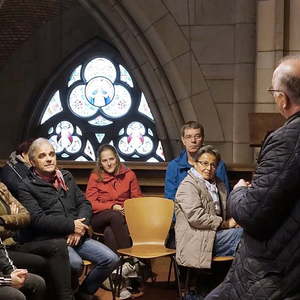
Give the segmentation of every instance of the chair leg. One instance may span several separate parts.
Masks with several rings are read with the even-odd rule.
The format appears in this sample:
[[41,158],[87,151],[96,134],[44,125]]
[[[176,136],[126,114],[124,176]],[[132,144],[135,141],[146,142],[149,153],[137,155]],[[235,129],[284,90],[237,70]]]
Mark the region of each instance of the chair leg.
[[113,284],[112,276],[111,275],[107,278],[109,278],[109,282],[111,287],[112,295],[112,300],[116,300],[116,292],[115,294],[116,291]]
[[170,257],[170,262],[168,274],[168,286],[170,283],[170,281],[172,269],[174,263],[172,257]]
[[177,284],[177,290],[179,298],[179,300],[182,300],[181,286],[180,281],[179,274],[179,270],[176,260],[175,256],[174,255],[172,256],[171,257],[173,261],[175,273],[175,277]]
[[189,292],[189,285],[190,273],[191,269],[189,268],[187,268],[186,273],[185,285],[184,290],[184,296],[186,296]]
[[119,297],[122,283],[122,268],[124,260],[123,255],[121,255],[120,260],[119,266],[117,267],[116,271],[116,281],[115,285],[112,285],[112,291],[113,289],[112,296],[113,294],[113,299],[115,299],[115,297]]

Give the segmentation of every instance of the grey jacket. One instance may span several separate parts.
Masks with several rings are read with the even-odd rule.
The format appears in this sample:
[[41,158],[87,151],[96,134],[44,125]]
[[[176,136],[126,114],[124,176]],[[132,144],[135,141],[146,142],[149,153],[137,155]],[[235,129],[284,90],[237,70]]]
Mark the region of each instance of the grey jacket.
[[212,197],[206,187],[205,183],[198,178],[190,171],[180,185],[176,194],[175,201],[175,209],[176,221],[175,225],[176,245],[176,259],[179,265],[198,268],[211,268],[211,263],[213,246],[217,228],[219,227],[222,221],[226,219],[228,214],[226,205],[227,193],[225,185],[221,181],[217,180],[217,185],[219,193],[222,212],[222,217],[216,215],[216,213]]

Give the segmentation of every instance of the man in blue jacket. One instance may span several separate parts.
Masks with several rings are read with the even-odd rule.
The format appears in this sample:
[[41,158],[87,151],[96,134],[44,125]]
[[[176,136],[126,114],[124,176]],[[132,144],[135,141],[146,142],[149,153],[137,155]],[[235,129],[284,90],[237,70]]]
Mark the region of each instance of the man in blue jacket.
[[[195,121],[189,121],[183,125],[181,129],[181,140],[185,148],[180,154],[180,155],[173,160],[169,162],[165,178],[165,189],[164,193],[166,198],[174,200],[178,187],[181,182],[186,176],[188,171],[191,168],[194,161],[193,156],[201,147],[204,141],[204,130],[203,126],[199,123]],[[219,163],[216,173],[217,177],[224,182],[229,193],[230,191],[230,187],[225,165],[222,159]]]

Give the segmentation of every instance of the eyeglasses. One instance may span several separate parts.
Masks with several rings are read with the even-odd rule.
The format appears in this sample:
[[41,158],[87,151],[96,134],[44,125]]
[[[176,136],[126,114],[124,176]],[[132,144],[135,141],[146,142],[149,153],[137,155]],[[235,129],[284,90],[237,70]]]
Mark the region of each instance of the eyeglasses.
[[280,90],[274,89],[271,87],[267,89],[268,93],[269,91],[274,98],[274,94],[275,92],[279,92],[286,93],[284,91]]
[[198,160],[196,162],[200,163],[202,166],[206,168],[211,167],[212,169],[216,169],[217,167],[218,166],[214,163],[210,163],[206,161],[202,161]]
[[200,135],[196,135],[194,136],[188,135],[183,137],[185,138],[183,139],[190,140],[195,140],[193,139],[198,140],[199,140],[203,137]]

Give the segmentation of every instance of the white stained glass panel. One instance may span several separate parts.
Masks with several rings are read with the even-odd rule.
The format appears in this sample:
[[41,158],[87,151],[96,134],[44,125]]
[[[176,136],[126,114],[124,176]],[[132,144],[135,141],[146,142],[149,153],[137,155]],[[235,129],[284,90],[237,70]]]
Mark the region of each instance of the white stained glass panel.
[[125,82],[131,87],[133,87],[133,82],[131,77],[127,70],[121,65],[119,65],[120,69],[120,79]]
[[76,132],[77,134],[82,136],[82,132],[80,128],[77,126],[76,127]]
[[146,161],[149,162],[156,162],[154,163],[159,162],[156,158],[152,157]]
[[116,70],[114,64],[109,60],[105,58],[96,58],[92,60],[86,65],[84,72],[84,76],[86,80],[87,81],[88,81],[93,78],[98,76],[102,76],[107,78],[113,82],[115,81],[116,77]]
[[100,133],[95,133],[95,135],[97,139],[99,144],[101,143],[105,135],[106,134]]
[[79,152],[80,148],[81,150],[82,144],[81,139],[77,136],[73,136],[71,140],[71,144],[67,147],[66,146],[66,151],[70,152],[68,153],[74,153],[72,154]]
[[56,91],[56,92],[51,99],[45,111],[41,120],[41,125],[47,121],[49,119],[63,110],[61,103],[59,91]]
[[71,92],[69,98],[69,104],[70,108],[75,115],[82,117],[89,117],[93,115],[97,112],[98,108],[90,104],[87,100],[84,93],[85,85],[77,85]]
[[49,139],[48,139],[50,143],[51,143],[54,148],[56,153],[58,153],[62,152],[64,148],[59,144],[58,144],[57,140],[58,136],[56,135],[51,136]]
[[88,121],[89,124],[96,126],[105,126],[113,123],[114,122],[110,121],[99,115],[99,116],[92,120]]
[[139,112],[145,115],[151,119],[154,120],[153,116],[151,112],[147,102],[145,98],[143,92],[141,96],[141,100],[138,110]]
[[92,145],[89,140],[87,140],[85,150],[84,148],[84,153],[88,156],[94,161],[95,161],[95,153],[93,148]]
[[52,127],[50,127],[48,131],[48,134],[52,134],[54,132],[54,128]]
[[156,152],[157,155],[163,159],[164,162],[165,160],[164,154],[163,152],[163,148],[161,142],[162,141],[159,141],[158,146]]
[[66,158],[70,157],[71,156],[65,153],[63,153],[62,152],[61,157]]
[[81,156],[79,156],[79,157],[74,160],[76,161],[88,161],[85,157]]
[[86,97],[89,103],[95,106],[100,107],[107,105],[113,100],[114,94],[114,87],[111,81],[104,77],[96,77],[89,81],[87,85],[86,84],[85,93]]
[[121,128],[120,132],[119,130],[119,135],[123,135],[125,131],[124,128]]
[[131,106],[131,98],[130,94],[127,90],[127,89],[122,86],[118,85],[115,85],[115,95],[113,101],[109,104],[103,107],[102,108],[103,112],[109,116],[115,118],[119,118],[127,114]]
[[68,87],[69,87],[75,82],[78,80],[80,80],[80,74],[82,66],[83,65],[79,65],[79,66],[75,68],[75,69],[70,76],[68,83]]

